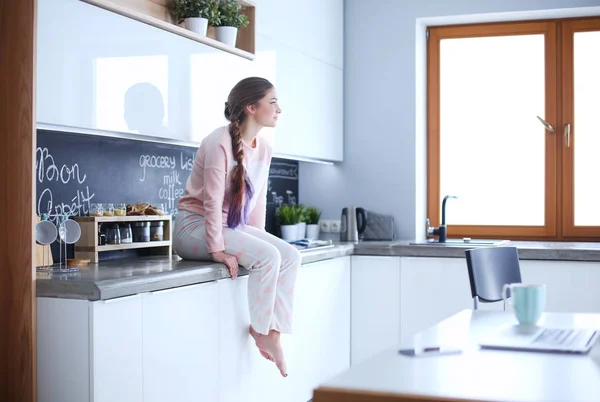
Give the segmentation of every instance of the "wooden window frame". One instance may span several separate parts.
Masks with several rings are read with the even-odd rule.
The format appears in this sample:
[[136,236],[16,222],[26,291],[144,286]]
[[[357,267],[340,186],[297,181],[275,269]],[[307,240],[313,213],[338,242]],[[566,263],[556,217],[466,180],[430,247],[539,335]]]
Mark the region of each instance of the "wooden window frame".
[[463,225],[448,225],[448,237],[469,237],[520,240],[568,240],[591,241],[600,239],[600,227],[574,227],[572,153],[573,147],[568,148],[564,146],[563,132],[564,122],[572,120],[572,107],[562,107],[562,105],[572,105],[573,67],[571,61],[573,32],[596,30],[600,29],[600,17],[587,18],[546,20],[430,27],[427,51],[427,214],[432,226],[439,226],[441,210],[440,177],[440,45],[441,39],[539,34],[545,35],[545,119],[556,128],[556,132],[550,133],[546,132],[545,151],[545,226]]

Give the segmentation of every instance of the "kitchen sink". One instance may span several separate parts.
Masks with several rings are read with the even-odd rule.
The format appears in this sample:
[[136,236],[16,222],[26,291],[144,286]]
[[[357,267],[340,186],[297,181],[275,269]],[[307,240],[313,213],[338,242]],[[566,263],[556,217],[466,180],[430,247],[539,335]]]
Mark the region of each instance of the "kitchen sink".
[[501,246],[509,243],[509,240],[478,239],[462,238],[464,239],[447,239],[445,243],[441,243],[435,239],[430,239],[408,243],[411,245],[436,246],[443,247],[484,247]]

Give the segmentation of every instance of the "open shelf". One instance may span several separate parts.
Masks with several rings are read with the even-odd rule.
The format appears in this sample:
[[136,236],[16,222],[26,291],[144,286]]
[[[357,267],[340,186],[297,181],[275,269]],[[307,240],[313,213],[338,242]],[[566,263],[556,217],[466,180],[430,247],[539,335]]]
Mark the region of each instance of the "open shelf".
[[[145,215],[141,216],[136,215],[132,216],[113,216],[91,217],[75,217],[81,228],[81,236],[74,249],[76,259],[89,259],[94,263],[99,261],[99,253],[111,251],[139,249],[153,249],[152,254],[168,255],[172,254],[171,228],[172,218],[170,215]],[[158,221],[163,221],[163,241],[138,242],[115,244],[98,245],[98,238],[99,226],[105,223],[148,222],[155,222]]]
[[207,37],[202,36],[196,33],[186,29],[176,24],[171,15],[170,8],[173,0],[79,0],[124,16],[189,39],[238,56],[250,60],[255,60],[255,6],[252,2],[245,0],[238,1],[242,6],[242,12],[249,18],[249,25],[239,30],[237,42],[237,47],[231,47],[214,39],[214,32],[210,27]]

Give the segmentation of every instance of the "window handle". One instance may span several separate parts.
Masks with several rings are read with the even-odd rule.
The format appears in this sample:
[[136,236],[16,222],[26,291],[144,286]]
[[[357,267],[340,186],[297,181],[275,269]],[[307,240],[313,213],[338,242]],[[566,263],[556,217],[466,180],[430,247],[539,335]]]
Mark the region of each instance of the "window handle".
[[555,128],[544,119],[539,116],[536,116],[539,120],[549,132],[555,132]]
[[565,140],[567,148],[568,147],[570,147],[571,126],[568,122],[565,126],[564,131]]

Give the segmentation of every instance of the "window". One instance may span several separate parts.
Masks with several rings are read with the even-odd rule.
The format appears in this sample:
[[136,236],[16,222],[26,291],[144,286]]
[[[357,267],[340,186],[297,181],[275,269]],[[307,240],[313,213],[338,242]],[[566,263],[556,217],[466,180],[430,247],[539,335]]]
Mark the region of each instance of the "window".
[[600,181],[596,179],[599,168],[596,159],[600,157],[600,31],[600,18],[435,27],[429,29],[427,82],[428,114],[428,216],[435,227],[440,224],[442,198],[447,195],[458,196],[446,204],[446,222],[450,237],[479,237],[521,239],[597,240],[600,236]]

